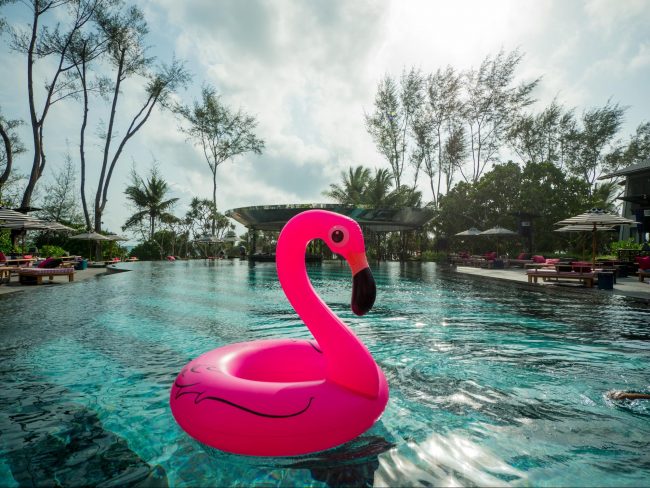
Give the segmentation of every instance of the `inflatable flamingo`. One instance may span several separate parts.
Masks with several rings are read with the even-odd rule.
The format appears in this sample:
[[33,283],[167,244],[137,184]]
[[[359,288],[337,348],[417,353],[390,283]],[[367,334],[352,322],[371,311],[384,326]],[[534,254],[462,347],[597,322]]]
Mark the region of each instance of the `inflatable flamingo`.
[[304,255],[309,241],[322,238],[332,251],[345,257],[353,273],[352,309],[356,315],[363,315],[372,307],[375,297],[375,284],[367,262],[362,233],[356,221],[338,214],[321,210],[310,210],[297,215],[285,225],[278,240],[276,258],[279,281],[290,303],[316,340],[276,339],[232,344],[201,355],[183,368],[172,387],[170,400],[172,412],[177,422],[189,435],[210,446],[233,453],[262,456],[281,456],[305,454],[330,448],[351,440],[371,427],[383,412],[388,399],[388,387],[384,375],[364,345],[326,305],[313,289],[306,272]]

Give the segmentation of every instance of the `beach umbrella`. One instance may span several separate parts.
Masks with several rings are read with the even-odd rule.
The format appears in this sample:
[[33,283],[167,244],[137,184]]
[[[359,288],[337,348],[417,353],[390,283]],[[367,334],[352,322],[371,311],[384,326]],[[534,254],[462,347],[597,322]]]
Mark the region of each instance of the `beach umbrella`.
[[586,225],[591,227],[592,235],[592,266],[595,267],[596,247],[596,231],[601,227],[619,225],[635,225],[639,222],[616,215],[608,213],[601,209],[593,208],[582,214],[556,222],[555,225]]
[[472,228],[465,230],[454,235],[458,236],[472,236],[479,235],[483,232],[478,229],[473,227]]
[[110,240],[108,237],[95,232],[87,232],[89,233],[84,233],[73,236],[70,237],[70,239],[82,240],[97,241],[101,241]]
[[[593,226],[589,225],[581,224],[574,224],[570,225],[566,225],[560,228],[554,230],[554,232],[589,232],[593,230]],[[605,226],[597,226],[597,230],[604,230],[602,231],[611,230],[615,230],[615,227],[610,225]]]
[[486,230],[480,233],[480,235],[494,236],[496,237],[497,251],[497,258],[499,254],[499,236],[507,236],[518,235],[517,233],[508,229],[498,226],[491,228]]
[[[480,230],[474,227],[473,227],[454,235],[462,237],[470,236],[471,237],[476,236],[481,234]],[[474,252],[473,246],[470,246],[472,252]]]
[[47,230],[60,231],[65,231],[70,232],[76,230],[59,222],[48,222],[49,225]]
[[215,236],[207,235],[205,235],[195,239],[194,240],[193,242],[200,243],[208,243],[206,244],[215,243],[219,243],[223,242],[223,240],[218,238]]
[[22,247],[25,248],[26,231],[31,230],[56,230],[55,225],[56,223],[37,219],[33,217],[28,217],[27,219],[21,220],[8,220],[0,223],[0,228],[3,228],[15,230],[19,230],[22,237]]
[[109,239],[107,240],[116,241],[127,241],[130,239],[124,236],[114,234],[110,234],[110,235],[103,236]]
[[91,257],[91,247],[90,242],[95,241],[95,242],[100,241],[111,241],[108,237],[95,232],[88,232],[69,237],[70,239],[81,240],[89,240],[89,252],[88,256]]
[[[594,226],[583,224],[573,224],[571,225],[567,225],[560,228],[554,230],[554,232],[562,232],[566,233],[571,232],[592,232]],[[612,231],[616,230],[615,226],[597,226],[596,230],[601,231]],[[582,240],[582,253],[584,256],[585,249],[584,240]]]

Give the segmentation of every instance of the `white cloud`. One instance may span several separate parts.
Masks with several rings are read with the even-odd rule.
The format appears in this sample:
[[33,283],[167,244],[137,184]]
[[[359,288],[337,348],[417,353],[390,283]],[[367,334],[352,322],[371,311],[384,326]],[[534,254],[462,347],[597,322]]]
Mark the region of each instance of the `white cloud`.
[[[525,80],[544,75],[536,95],[542,106],[557,96],[561,102],[580,108],[603,104],[610,97],[632,107],[628,115],[629,132],[650,112],[646,86],[650,77],[650,12],[645,1],[622,2],[595,0],[584,2],[506,0],[498,2],[454,1],[353,1],[341,0],[279,1],[146,0],[139,3],[150,23],[150,43],[160,60],[169,61],[173,53],[185,61],[195,76],[191,89],[178,95],[186,103],[199,96],[201,83],[213,83],[229,106],[245,110],[259,119],[258,134],[267,143],[263,155],[245,155],[218,168],[218,205],[221,210],[240,206],[325,200],[321,192],[338,179],[341,171],[352,165],[387,167],[364,127],[364,111],[371,111],[377,83],[386,72],[398,77],[404,67],[417,66],[427,73],[450,64],[460,70],[475,66],[487,55],[519,47],[526,54],[518,76]],[[119,229],[128,213],[122,192],[128,181],[133,160],[139,173],[144,174],[155,157],[178,198],[177,214],[181,214],[193,196],[210,197],[212,190],[211,174],[201,152],[178,130],[178,121],[170,114],[156,112],[138,135],[129,142],[114,175],[104,222],[113,230]],[[0,63],[4,69],[0,82],[0,102],[4,115],[28,119],[25,84],[25,60],[3,48],[0,52]],[[79,105],[71,103],[52,112],[46,131],[47,152],[53,164],[65,151],[65,139],[70,139],[72,149],[77,144]],[[119,113],[131,115],[142,99],[137,86],[126,86],[120,102]],[[93,125],[108,118],[108,106],[93,110]],[[96,186],[97,166],[89,169],[88,187]],[[90,147],[96,159],[101,144],[98,139],[91,136]],[[17,165],[24,172],[29,169],[29,157],[21,157]],[[123,131],[127,115],[120,115],[119,131]],[[23,130],[23,138],[28,146],[29,132]],[[11,15],[20,6],[12,6],[7,16]]]

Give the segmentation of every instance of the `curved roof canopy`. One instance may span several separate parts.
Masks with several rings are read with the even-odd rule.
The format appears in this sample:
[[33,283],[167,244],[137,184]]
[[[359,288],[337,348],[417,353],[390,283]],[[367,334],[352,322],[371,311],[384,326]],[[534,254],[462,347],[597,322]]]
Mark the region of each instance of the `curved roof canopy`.
[[280,231],[289,219],[301,212],[311,209],[324,209],[345,215],[355,220],[365,229],[376,232],[388,232],[404,230],[414,230],[429,222],[434,216],[433,210],[429,208],[414,208],[410,207],[392,208],[375,208],[364,206],[359,206],[335,204],[295,204],[289,205],[254,206],[231,209],[226,212],[227,216],[234,219],[246,227],[258,230],[275,231]]

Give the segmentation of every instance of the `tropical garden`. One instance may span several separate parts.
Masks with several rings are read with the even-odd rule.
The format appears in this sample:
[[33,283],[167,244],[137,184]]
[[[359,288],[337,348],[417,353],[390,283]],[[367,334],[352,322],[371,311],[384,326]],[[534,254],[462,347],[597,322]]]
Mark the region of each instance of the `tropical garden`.
[[[487,250],[495,244],[488,240],[462,241],[456,234],[471,227],[486,229],[497,225],[519,231],[523,220],[529,220],[532,238],[516,237],[502,243],[503,252],[517,253],[528,248],[546,254],[581,254],[582,237],[552,233],[554,222],[594,207],[616,212],[620,188],[615,179],[599,179],[608,173],[650,158],[650,122],[641,123],[631,135],[621,133],[627,108],[609,99],[601,107],[569,108],[556,99],[541,108],[534,95],[541,79],[520,81],[519,68],[524,55],[518,51],[502,52],[486,57],[479,66],[462,71],[448,65],[430,73],[407,67],[398,78],[388,74],[377,83],[374,104],[363,114],[367,135],[376,145],[377,159],[368,165],[352,165],[324,189],[323,196],[332,203],[372,207],[421,207],[430,209],[434,217],[422,230],[368,236],[369,253],[376,259],[433,259],[450,251],[471,247],[473,251]],[[116,0],[33,0],[22,3],[31,16],[31,29],[22,30],[0,19],[1,32],[7,47],[25,59],[28,71],[26,91],[30,120],[13,119],[0,108],[0,204],[49,220],[59,221],[79,231],[109,232],[103,226],[112,176],[143,127],[160,109],[174,114],[183,133],[201,151],[211,178],[212,195],[195,197],[183,210],[172,194],[169,175],[162,174],[155,160],[146,174],[133,169],[130,183],[122,193],[132,212],[118,231],[127,232],[140,242],[131,252],[141,259],[161,259],[168,255],[196,257],[214,254],[216,241],[229,253],[238,255],[239,246],[248,242],[250,235],[234,236],[235,226],[216,208],[219,167],[245,154],[261,154],[266,143],[257,135],[257,119],[241,110],[236,111],[225,105],[216,88],[204,83],[199,99],[186,106],[176,93],[193,80],[179,59],[159,60],[147,53],[147,21],[141,9]],[[46,128],[55,123],[51,108],[63,100],[75,100],[82,114],[68,129],[77,136],[63,162],[54,169],[48,160]],[[88,255],[88,243],[71,240],[66,234],[31,233],[25,246]],[[0,249],[22,251],[18,231],[1,230]],[[277,234],[257,232],[258,251],[272,252]],[[95,258],[110,257],[126,251],[115,244],[94,247]],[[33,68],[38,64],[48,76],[44,87],[34,81]],[[32,160],[28,175],[16,170],[16,157]],[[128,94],[133,98],[141,97],[138,107],[119,103]],[[23,124],[30,129],[30,141],[21,140],[18,130]],[[618,239],[613,233],[603,245]],[[89,174],[98,174],[98,180],[90,181]],[[100,137],[89,144],[90,134]],[[14,2],[0,0],[0,7]]]

